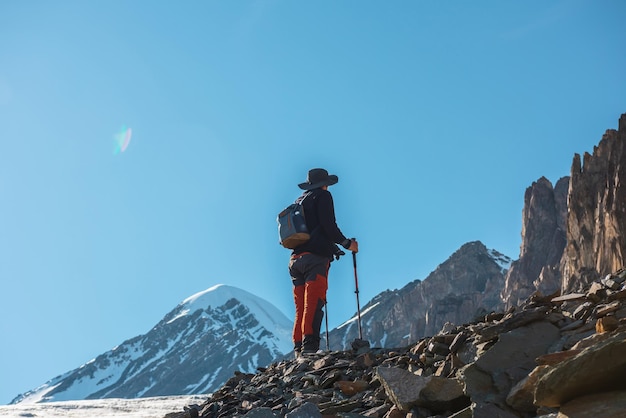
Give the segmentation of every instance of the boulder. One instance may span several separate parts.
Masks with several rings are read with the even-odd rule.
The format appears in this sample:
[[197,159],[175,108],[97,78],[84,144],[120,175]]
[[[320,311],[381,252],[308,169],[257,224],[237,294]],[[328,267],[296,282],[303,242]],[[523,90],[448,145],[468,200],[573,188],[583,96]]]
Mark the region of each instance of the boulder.
[[512,330],[499,336],[498,341],[480,357],[474,363],[476,367],[490,375],[496,392],[490,391],[490,395],[496,405],[505,406],[505,399],[513,386],[529,374],[536,364],[535,359],[539,356],[546,353],[551,345],[560,338],[559,329],[548,321],[538,321]]
[[515,385],[510,392],[506,399],[506,403],[515,410],[527,412],[535,412],[537,408],[534,403],[534,395],[536,384],[541,377],[551,369],[551,367],[545,365],[536,367],[530,374]]
[[422,377],[396,367],[377,367],[376,373],[384,388],[387,395],[399,410],[409,412],[414,406],[423,407],[436,412],[462,409],[470,404],[469,399],[464,395],[462,383],[458,380],[434,376]]
[[626,387],[626,381],[623,377],[626,373],[626,331],[614,335],[604,341],[587,348],[571,359],[558,364],[538,381],[535,393],[535,404],[550,407],[558,407],[571,400],[585,395],[618,389]]

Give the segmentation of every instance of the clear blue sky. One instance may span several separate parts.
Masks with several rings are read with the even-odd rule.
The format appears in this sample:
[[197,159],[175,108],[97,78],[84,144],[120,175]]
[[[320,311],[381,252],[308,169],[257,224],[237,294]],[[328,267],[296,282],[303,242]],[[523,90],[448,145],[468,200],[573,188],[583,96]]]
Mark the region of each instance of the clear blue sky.
[[[0,2],[0,152],[0,403],[78,366],[131,337],[145,333],[184,298],[219,283],[241,287],[270,301],[292,317],[291,285],[286,268],[288,253],[277,244],[276,214],[300,194],[297,184],[305,180],[308,168],[324,167],[341,179],[332,189],[340,229],[360,240],[359,273],[362,305],[381,291],[398,288],[415,279],[423,279],[464,243],[477,240],[514,258],[518,258],[524,190],[543,175],[553,182],[568,174],[574,153],[592,152],[607,128],[616,128],[620,114],[626,112],[625,2],[621,1],[342,1],[7,1]],[[352,264],[347,257],[331,267],[329,301],[331,328],[349,318],[356,310]],[[132,138],[125,152],[114,154],[114,138],[124,126],[132,128]]]

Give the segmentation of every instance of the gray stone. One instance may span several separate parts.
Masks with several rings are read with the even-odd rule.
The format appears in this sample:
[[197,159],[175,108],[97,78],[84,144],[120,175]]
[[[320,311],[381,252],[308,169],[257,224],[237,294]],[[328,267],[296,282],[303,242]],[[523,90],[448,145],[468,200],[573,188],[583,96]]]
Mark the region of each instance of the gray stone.
[[488,341],[497,337],[501,334],[539,320],[545,319],[549,308],[543,306],[520,312],[508,318],[502,320],[500,323],[486,327],[479,331],[480,338],[480,342]]
[[555,297],[550,300],[554,303],[568,301],[575,300],[579,300],[585,298],[586,295],[582,293],[570,293],[568,294]]
[[532,323],[500,335],[497,343],[475,362],[476,367],[488,373],[492,377],[493,385],[496,390],[490,393],[492,402],[505,407],[505,399],[514,385],[526,376],[535,366],[535,358],[546,353],[548,348],[560,337],[558,328],[546,321]]
[[275,413],[271,408],[263,407],[259,407],[261,408],[256,408],[250,411],[244,415],[245,417],[250,418],[279,418],[280,416],[281,415]]
[[307,402],[285,415],[286,418],[321,418],[322,415],[318,407],[314,403]]
[[477,367],[475,362],[461,368],[457,374],[464,385],[464,394],[475,401],[479,401],[492,400],[495,389],[491,375]]
[[562,332],[573,330],[577,329],[584,325],[584,321],[580,320],[576,320],[564,326],[559,330]]
[[472,413],[472,418],[518,418],[518,415],[503,409],[493,404],[487,403],[473,403],[471,407]]
[[574,318],[581,320],[585,320],[590,316],[592,312],[593,304],[592,302],[584,302],[584,303],[577,307],[573,313]]
[[415,375],[403,369],[395,367],[377,367],[376,373],[387,395],[398,408],[403,411],[408,412],[412,406],[417,405],[420,395],[421,390],[426,386],[426,378]]
[[434,342],[434,341],[429,344],[427,348],[431,353],[446,356],[450,351],[449,346],[442,343]]
[[618,290],[620,287],[621,283],[618,282],[614,280],[610,274],[601,280],[602,284],[606,287],[612,290]]
[[441,412],[449,410],[454,411],[464,408],[470,404],[470,400],[464,394],[463,389],[463,385],[460,381],[456,379],[433,376],[425,379],[427,379],[426,386],[421,390],[418,402],[418,406],[423,406],[435,412]]
[[535,368],[530,374],[515,385],[510,392],[506,399],[506,403],[514,409],[520,411],[531,412],[535,412],[537,408],[534,404],[534,393],[537,382],[541,377],[551,369],[551,366],[543,365]]
[[478,354],[479,348],[478,348],[474,338],[470,339],[467,339],[464,344],[462,344],[457,353],[459,358],[464,364],[468,364],[474,362],[478,358]]
[[403,369],[379,367],[376,371],[377,375],[383,386],[387,395],[401,411],[408,412],[414,407],[424,407],[430,410],[441,412],[448,410],[457,410],[469,405],[470,401],[464,394],[462,383],[456,379],[434,376],[423,377],[415,375]]
[[597,306],[597,316],[600,317],[604,316],[610,313],[617,311],[620,307],[621,304],[620,301],[614,301],[614,302],[607,304],[602,304]]
[[467,339],[469,334],[465,332],[461,332],[457,334],[452,342],[449,347],[450,352],[455,353],[461,348]]

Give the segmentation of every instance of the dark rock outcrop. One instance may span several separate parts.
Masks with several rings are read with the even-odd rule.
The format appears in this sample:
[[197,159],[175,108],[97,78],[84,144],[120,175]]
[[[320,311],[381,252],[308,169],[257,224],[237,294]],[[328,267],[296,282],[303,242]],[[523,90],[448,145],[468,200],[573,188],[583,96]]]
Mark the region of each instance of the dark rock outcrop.
[[618,130],[607,130],[598,146],[594,148],[593,154],[585,153],[582,162],[580,155],[576,154],[573,160],[568,198],[567,242],[560,269],[563,276],[562,289],[566,292],[584,288],[593,281],[625,265],[626,261],[626,180],[626,113],[620,117]]

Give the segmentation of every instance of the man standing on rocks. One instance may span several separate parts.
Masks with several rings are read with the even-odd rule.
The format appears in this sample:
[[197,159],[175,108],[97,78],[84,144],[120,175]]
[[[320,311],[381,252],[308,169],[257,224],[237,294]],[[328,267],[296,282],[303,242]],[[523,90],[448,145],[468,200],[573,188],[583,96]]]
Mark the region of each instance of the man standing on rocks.
[[358,252],[358,244],[356,240],[346,238],[336,224],[333,199],[328,187],[337,183],[339,178],[335,175],[329,175],[326,169],[319,168],[309,170],[306,182],[297,185],[304,191],[300,198],[304,213],[308,230],[311,236],[309,241],[295,248],[291,255],[289,263],[289,271],[292,278],[294,300],[296,309],[293,333],[294,351],[297,356],[303,353],[313,353],[319,350],[320,340],[320,329],[324,313],[323,308],[325,304],[328,285],[328,273],[333,256],[338,257],[343,253],[336,244],[339,244],[349,251]]

